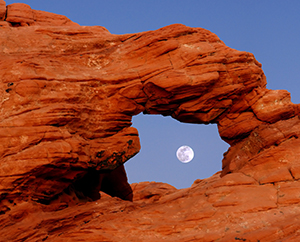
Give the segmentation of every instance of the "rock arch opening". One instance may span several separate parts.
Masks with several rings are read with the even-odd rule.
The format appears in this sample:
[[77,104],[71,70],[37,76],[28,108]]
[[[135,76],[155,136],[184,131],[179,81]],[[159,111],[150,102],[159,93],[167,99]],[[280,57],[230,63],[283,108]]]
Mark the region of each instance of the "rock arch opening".
[[[243,170],[247,175],[252,175],[250,167],[255,157],[271,147],[277,146],[287,139],[298,139],[298,133],[293,131],[298,124],[299,107],[291,103],[289,93],[284,91],[274,91],[266,89],[266,79],[261,67],[252,54],[235,50],[228,47],[214,34],[202,28],[192,28],[182,25],[172,25],[153,31],[143,33],[122,35],[112,35],[104,28],[83,28],[69,21],[71,28],[64,26],[59,31],[34,27],[22,28],[17,27],[18,31],[8,31],[2,42],[6,43],[8,38],[16,40],[14,46],[9,47],[17,58],[7,55],[2,67],[5,71],[0,87],[2,95],[1,117],[0,182],[5,181],[0,190],[1,199],[12,201],[17,199],[49,202],[71,185],[75,185],[80,191],[82,185],[85,189],[89,186],[99,189],[100,175],[105,171],[115,171],[140,151],[140,143],[137,130],[132,125],[132,116],[142,113],[170,116],[181,122],[199,124],[217,124],[220,137],[231,145],[222,162],[222,176]],[[51,47],[45,49],[45,38],[50,47],[52,39],[59,39],[60,46],[68,46],[63,58]],[[280,125],[281,120],[288,120],[288,128],[284,129]],[[93,188],[84,192],[95,200]],[[50,54],[54,62],[49,62],[49,55],[36,55],[37,51]],[[27,45],[35,40],[34,49]],[[77,48],[83,45],[89,39],[85,49]],[[174,154],[180,143],[170,153]]]
[[[141,149],[139,153],[125,163],[126,172],[128,177],[129,183],[134,183],[144,181],[152,181],[168,183],[179,189],[191,186],[196,179],[201,179],[206,178],[221,170],[223,154],[228,149],[229,145],[220,139],[216,124],[205,125],[181,123],[170,117],[164,117],[160,115],[148,115],[140,114],[133,117],[133,127],[137,128],[140,137]],[[190,145],[193,149],[195,153],[194,159],[188,164],[184,164],[178,161],[175,155],[176,151],[181,145]]]
[[[6,7],[4,1],[0,1],[1,29],[0,41],[3,47],[1,66],[0,97],[0,196],[1,238],[5,241],[60,240],[74,238],[89,241],[91,237],[99,241],[124,240],[124,235],[130,241],[143,240],[147,237],[151,241],[166,238],[173,241],[182,238],[194,240],[243,240],[254,238],[292,240],[299,230],[299,205],[300,167],[299,163],[300,143],[300,106],[291,104],[288,92],[267,90],[265,78],[259,64],[250,53],[236,51],[227,47],[218,37],[206,30],[178,25],[169,26],[155,31],[123,35],[113,35],[101,27],[81,27],[62,16],[31,10],[29,6],[19,4]],[[140,196],[144,201],[131,203],[109,198],[102,201],[63,209],[71,203],[46,206],[65,191],[67,200],[75,193],[82,198],[99,199],[99,188],[114,196],[131,199],[127,179],[112,179],[109,175],[120,172],[116,177],[126,177],[122,165],[140,150],[138,132],[131,125],[131,117],[140,113],[169,115],[180,121],[200,124],[217,123],[220,136],[231,145],[223,160],[222,173],[197,183],[192,188],[179,191],[163,198],[147,191]],[[170,151],[175,163],[159,170],[166,174],[178,163],[174,154],[180,143]],[[141,133],[142,151],[146,146],[142,130],[137,127]],[[167,150],[163,145],[159,145],[163,154]],[[202,125],[188,124],[197,127],[209,128]],[[153,161],[146,159],[147,164],[152,165]],[[160,162],[166,164],[167,158]]]

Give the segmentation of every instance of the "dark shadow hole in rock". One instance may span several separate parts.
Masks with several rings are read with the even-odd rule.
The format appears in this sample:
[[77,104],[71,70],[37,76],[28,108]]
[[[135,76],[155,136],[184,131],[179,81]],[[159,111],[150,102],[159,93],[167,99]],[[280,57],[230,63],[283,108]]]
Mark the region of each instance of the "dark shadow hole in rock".
[[100,195],[99,190],[113,197],[118,197],[124,200],[132,200],[132,188],[128,185],[127,180],[126,174],[123,166],[121,166],[112,171],[102,171],[104,170],[99,171],[92,168],[88,169],[87,173],[80,179],[75,182],[72,186],[73,189],[79,199],[86,199],[94,201],[100,199]]
[[[99,194],[101,183],[101,173],[95,169],[90,168],[86,171],[82,171],[81,175],[76,178],[74,182],[64,179],[58,179],[62,182],[66,183],[72,183],[68,187],[63,190],[64,191],[53,196],[47,192],[43,193],[46,195],[45,198],[40,198],[35,201],[44,205],[47,205],[55,203],[65,203],[70,205],[72,203],[78,203],[90,201],[94,201],[100,199],[100,192]],[[50,177],[44,178],[46,181]]]
[[97,169],[90,168],[89,170],[88,168],[86,175],[85,175],[80,179],[76,181],[73,185],[74,190],[78,198],[81,199],[87,198],[92,200],[93,201],[100,199],[100,193],[99,193],[101,186],[101,175],[100,171],[95,170]]
[[46,199],[39,199],[36,201],[42,204],[47,205],[55,203],[65,203],[69,205],[83,202],[94,201],[100,199],[100,194],[99,192],[101,187],[102,173],[93,168],[90,168],[86,171],[82,171],[81,174],[72,181],[64,179],[60,179],[65,183],[67,182],[72,183],[60,193],[53,196],[50,196]]
[[22,26],[21,23],[17,22],[10,22],[11,26],[14,27],[21,27]]
[[104,170],[99,171],[94,168],[89,168],[80,175],[80,177],[76,178],[75,181],[66,188],[65,188],[63,192],[52,197],[51,200],[45,200],[39,199],[38,202],[47,205],[51,203],[66,203],[68,204],[86,202],[91,201],[95,201],[101,198],[100,191],[101,191],[113,197],[117,197],[121,199],[126,200],[132,201],[132,190],[130,186],[127,182],[127,179],[124,166],[122,165],[112,171]]

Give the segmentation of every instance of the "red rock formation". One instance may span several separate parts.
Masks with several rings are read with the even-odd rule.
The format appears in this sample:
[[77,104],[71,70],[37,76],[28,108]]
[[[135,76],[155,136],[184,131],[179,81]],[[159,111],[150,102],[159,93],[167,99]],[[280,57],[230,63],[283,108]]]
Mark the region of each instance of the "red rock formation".
[[[0,221],[1,241],[235,241],[298,241],[300,228],[299,191],[300,166],[298,161],[300,124],[299,115],[299,106],[291,103],[288,91],[266,90],[266,79],[260,65],[250,53],[238,51],[227,47],[216,35],[202,28],[191,28],[181,25],[171,25],[158,30],[134,34],[112,35],[104,27],[82,27],[63,16],[33,10],[26,4],[13,4],[6,7],[4,1],[0,1],[0,26],[3,33],[0,37],[1,50],[0,61],[0,188],[1,210]],[[131,126],[131,117],[139,113],[169,115],[180,121],[203,124],[217,123],[221,138],[232,145],[224,156],[222,171],[207,179],[195,181],[190,188],[178,190],[168,184],[150,183],[128,184],[123,164],[140,150],[138,131]]]

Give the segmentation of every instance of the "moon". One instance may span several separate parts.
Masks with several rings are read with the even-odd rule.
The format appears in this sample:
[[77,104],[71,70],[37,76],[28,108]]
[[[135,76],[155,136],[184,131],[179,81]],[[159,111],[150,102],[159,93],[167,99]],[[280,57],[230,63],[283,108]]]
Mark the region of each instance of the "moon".
[[183,146],[182,146],[177,150],[176,155],[179,161],[181,161],[183,163],[187,163],[191,161],[194,157],[194,152],[192,148],[186,145],[185,145]]

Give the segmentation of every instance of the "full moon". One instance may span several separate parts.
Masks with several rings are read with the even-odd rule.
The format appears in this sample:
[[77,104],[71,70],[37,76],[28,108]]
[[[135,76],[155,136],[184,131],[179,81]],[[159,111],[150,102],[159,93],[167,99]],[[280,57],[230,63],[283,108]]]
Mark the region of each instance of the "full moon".
[[185,146],[182,146],[177,150],[176,155],[179,161],[183,162],[181,163],[186,163],[190,162],[193,158],[194,156],[194,152],[192,148],[188,146],[184,145]]

